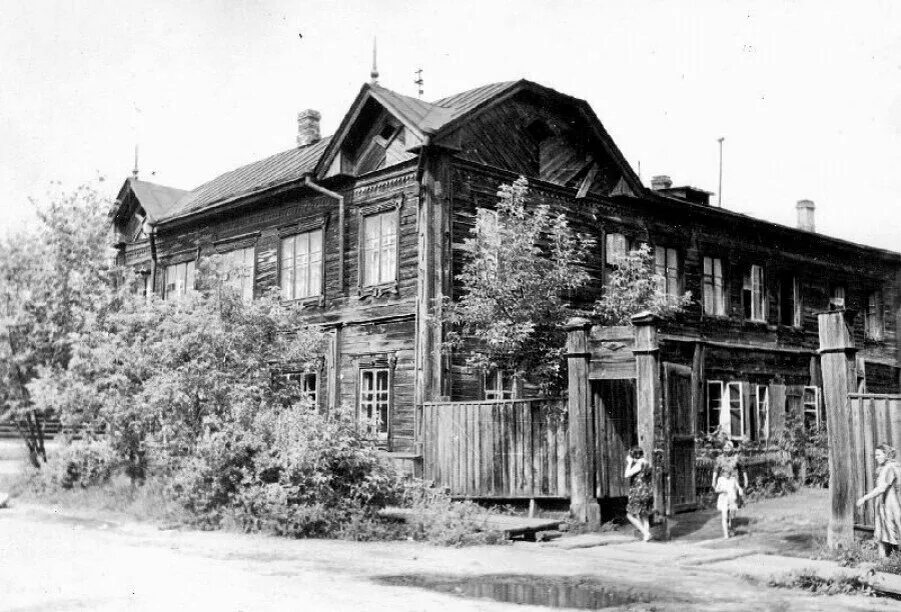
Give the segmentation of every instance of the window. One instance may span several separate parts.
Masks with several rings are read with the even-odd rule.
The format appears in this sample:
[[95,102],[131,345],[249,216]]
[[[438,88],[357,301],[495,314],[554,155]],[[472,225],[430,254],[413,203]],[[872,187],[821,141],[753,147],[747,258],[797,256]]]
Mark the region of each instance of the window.
[[718,316],[726,316],[725,306],[723,280],[722,267],[722,260],[718,258],[703,257],[703,299],[704,313],[709,315]]
[[500,369],[489,370],[485,375],[485,383],[484,394],[485,400],[501,400],[512,399],[514,382],[513,377],[507,371]]
[[164,295],[165,299],[175,298],[193,292],[195,279],[195,260],[166,266],[166,281]]
[[703,421],[706,425],[706,432],[712,432],[716,430],[720,423],[720,415],[722,408],[722,389],[723,383],[720,381],[708,381],[707,386],[707,409],[705,417]]
[[713,432],[718,426],[727,435],[731,437],[741,437],[747,434],[741,383],[737,382],[707,381],[707,408],[705,418],[708,432]]
[[866,315],[864,322],[866,339],[881,341],[883,338],[884,331],[883,316],[883,306],[882,293],[879,291],[873,291],[867,297]]
[[825,422],[825,415],[821,414],[820,403],[820,389],[815,386],[805,386],[803,389],[802,402],[803,406],[804,424],[809,429],[817,429]]
[[621,257],[626,256],[629,250],[629,241],[623,234],[617,233],[610,233],[606,235],[605,250],[605,260],[608,266],[615,265]]
[[363,217],[364,254],[362,263],[364,271],[363,286],[371,286],[397,282],[397,255],[398,229],[397,224],[398,216],[397,211],[392,211],[369,215]]
[[845,308],[845,293],[846,295],[845,286],[833,286],[832,289],[829,304],[830,309]]
[[224,254],[226,270],[226,285],[234,289],[245,301],[253,300],[254,284],[254,261],[255,251],[254,246],[244,248],[236,249]]
[[281,241],[281,266],[280,270],[281,294],[283,299],[296,300],[319,296],[322,292],[322,229],[285,237]]
[[770,408],[769,399],[769,389],[767,385],[756,385],[755,394],[756,402],[756,440],[767,441],[769,438],[769,412]]
[[659,246],[654,247],[655,261],[655,271],[659,277],[659,289],[668,296],[677,297],[680,295],[680,275],[677,249]]
[[780,317],[779,321],[781,325],[801,327],[801,314],[800,293],[798,279],[790,275],[784,275],[780,281],[780,298],[779,303]]
[[744,316],[746,320],[758,322],[766,322],[766,298],[763,267],[756,265],[751,265],[744,278],[743,287],[743,300]]
[[294,372],[284,372],[281,377],[284,382],[294,385],[300,396],[308,399],[314,406],[317,404],[318,392],[318,375],[316,372],[304,371],[298,371]]
[[362,369],[360,375],[360,394],[359,417],[366,433],[372,437],[381,440],[387,440],[388,436],[390,398],[389,375],[389,368],[384,368]]

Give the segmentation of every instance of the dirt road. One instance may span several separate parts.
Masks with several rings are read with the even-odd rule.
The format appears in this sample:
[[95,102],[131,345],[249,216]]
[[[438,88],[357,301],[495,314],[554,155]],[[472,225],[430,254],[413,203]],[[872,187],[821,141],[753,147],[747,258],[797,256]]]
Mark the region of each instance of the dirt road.
[[[578,605],[621,604],[624,610],[857,610],[891,609],[892,602],[853,597],[826,598],[764,588],[741,579],[683,563],[693,551],[675,544],[632,544],[566,551],[533,544],[448,550],[410,542],[363,544],[334,541],[296,541],[240,534],[163,531],[147,524],[106,520],[60,513],[44,507],[16,505],[0,512],[0,611],[111,610],[214,610],[218,611],[313,610],[524,610],[521,605],[463,597],[467,593],[516,601],[539,594],[539,601]],[[423,582],[443,589],[446,593],[408,585]],[[594,594],[586,594],[584,585],[591,582]]]

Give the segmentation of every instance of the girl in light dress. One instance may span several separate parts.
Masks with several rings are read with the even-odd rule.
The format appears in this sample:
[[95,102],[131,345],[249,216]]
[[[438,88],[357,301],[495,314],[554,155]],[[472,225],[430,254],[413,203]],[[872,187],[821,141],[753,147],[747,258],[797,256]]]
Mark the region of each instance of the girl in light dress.
[[738,508],[738,500],[743,494],[743,490],[739,484],[737,476],[737,470],[733,467],[728,465],[724,466],[716,480],[715,491],[718,495],[717,504],[717,509],[721,511],[721,515],[723,534],[723,538],[727,539],[734,534],[732,527],[733,521]]
[[895,449],[886,444],[880,444],[875,451],[875,459],[878,467],[876,479],[876,486],[868,493],[857,500],[856,505],[860,507],[870,500],[875,500],[875,513],[874,538],[878,544],[881,557],[887,557],[901,545],[901,467],[895,460]]

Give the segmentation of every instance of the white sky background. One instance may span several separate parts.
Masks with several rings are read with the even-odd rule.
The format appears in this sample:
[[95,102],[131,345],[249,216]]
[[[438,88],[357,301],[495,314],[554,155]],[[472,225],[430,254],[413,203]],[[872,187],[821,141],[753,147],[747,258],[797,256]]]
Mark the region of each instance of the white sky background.
[[225,171],[294,146],[297,111],[310,107],[321,110],[324,135],[331,134],[369,74],[372,37],[378,35],[381,85],[415,96],[414,69],[424,68],[426,101],[491,82],[526,78],[588,101],[631,163],[648,185],[652,174],[670,174],[675,182],[717,191],[718,137],[725,136],[724,206],[794,226],[796,200],[808,197],[817,203],[817,231],[894,250],[901,246],[901,2],[614,2],[543,0],[496,2],[402,0],[357,2],[264,1],[48,2],[2,0],[0,16],[0,234],[20,227],[34,217],[28,196],[42,197],[52,180],[70,188],[103,175],[103,186],[113,197],[133,165],[134,144],[139,142],[141,179],[190,189]]

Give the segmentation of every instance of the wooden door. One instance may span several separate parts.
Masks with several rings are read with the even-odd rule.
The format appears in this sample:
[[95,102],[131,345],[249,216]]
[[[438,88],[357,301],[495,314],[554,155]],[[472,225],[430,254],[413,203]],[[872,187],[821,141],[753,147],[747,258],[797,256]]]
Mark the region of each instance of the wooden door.
[[626,455],[637,442],[636,391],[634,379],[612,379],[592,381],[593,410],[595,438],[596,492],[598,498],[623,497],[628,495],[629,483],[624,476]]
[[665,377],[665,411],[664,416],[665,430],[669,431],[670,459],[666,471],[668,478],[666,509],[668,514],[695,508],[697,504],[695,474],[695,439],[696,427],[690,367],[666,363],[664,367]]

